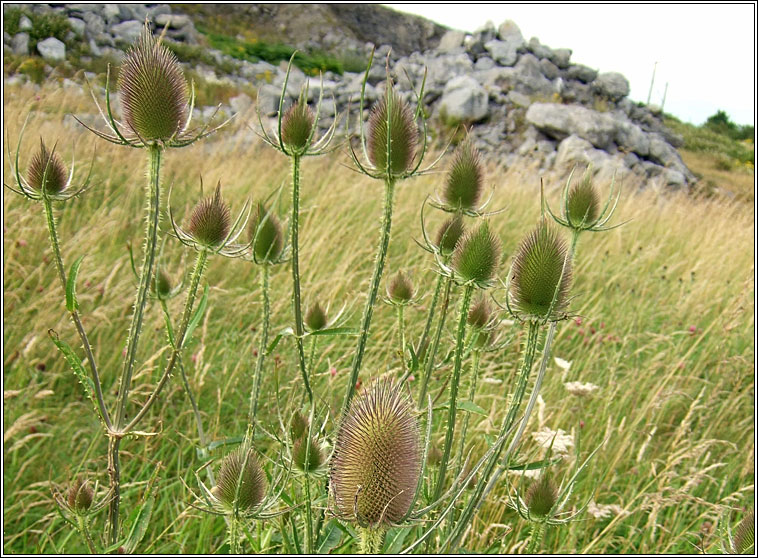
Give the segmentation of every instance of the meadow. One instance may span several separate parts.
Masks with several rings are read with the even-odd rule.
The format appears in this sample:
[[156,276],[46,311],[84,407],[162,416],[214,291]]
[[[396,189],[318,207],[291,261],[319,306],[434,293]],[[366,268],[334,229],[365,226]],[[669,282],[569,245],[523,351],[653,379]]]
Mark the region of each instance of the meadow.
[[[520,452],[536,460],[546,456],[543,432],[563,432],[564,450],[554,447],[556,478],[565,478],[598,447],[577,481],[565,511],[588,507],[576,521],[547,530],[539,551],[555,553],[679,553],[720,552],[726,522],[734,527],[754,501],[754,212],[744,198],[702,197],[623,184],[614,223],[629,222],[606,233],[582,235],[577,248],[570,319],[558,323],[550,364]],[[79,473],[107,488],[106,441],[79,384],[47,335],[49,328],[80,350],[54,269],[41,207],[5,190],[3,197],[3,364],[4,412],[3,544],[5,552],[84,552],[86,545],[55,509],[50,485],[66,488]],[[259,268],[247,262],[211,256],[204,281],[209,286],[208,305],[185,351],[185,367],[211,446],[205,454],[199,447],[195,418],[178,375],[173,377],[139,428],[156,436],[126,438],[122,444],[122,509],[128,518],[157,469],[157,490],[149,524],[137,550],[148,553],[227,553],[225,520],[194,508],[206,455],[215,463],[246,433],[247,407],[261,318]],[[64,261],[71,262],[84,253],[77,293],[82,319],[100,366],[106,397],[114,398],[136,284],[127,247],[140,251],[144,203],[144,152],[101,142],[66,115],[93,113],[92,99],[51,81],[40,88],[16,85],[4,89],[5,132],[12,150],[27,112],[33,112],[19,153],[23,173],[42,136],[70,162],[74,147],[82,174],[94,156],[91,187],[83,196],[56,207]],[[304,305],[319,301],[333,315],[344,306],[343,325],[357,327],[376,248],[382,200],[382,184],[353,171],[344,148],[322,157],[303,160],[301,185],[300,264]],[[200,177],[207,191],[220,180],[223,196],[237,213],[248,198],[259,199],[285,185],[276,213],[288,215],[289,161],[266,146],[248,127],[255,120],[252,111],[195,145],[166,152],[163,177],[175,217],[183,224],[200,195]],[[421,238],[419,212],[426,197],[440,188],[449,156],[434,173],[405,180],[397,186],[393,231],[380,296],[396,271],[408,271],[419,294],[405,310],[405,332],[414,343],[421,333],[436,277],[435,260],[413,241]],[[474,457],[481,457],[496,435],[514,385],[524,332],[501,311],[501,333],[510,341],[497,351],[482,354],[478,390],[468,424]],[[529,168],[502,169],[495,160],[485,162],[486,183],[493,188],[492,207],[505,209],[488,220],[501,241],[506,260],[499,273],[503,280],[521,238],[532,229],[540,217],[539,176]],[[529,525],[507,504],[521,483],[520,475],[506,474],[500,480],[462,539],[461,548],[474,553],[523,553],[529,538]],[[323,337],[316,348],[311,378],[328,439],[332,444],[354,348],[352,336]],[[261,385],[260,415],[273,429],[303,396],[293,340],[285,336],[274,349]],[[379,298],[360,378],[362,387],[381,376],[399,377],[397,311]],[[161,307],[154,300],[148,307],[131,395],[133,401],[145,401],[155,383],[168,350]],[[291,323],[291,278],[286,265],[271,268],[272,337]],[[167,216],[162,216],[163,266],[176,284],[191,265],[192,253],[169,235]],[[442,405],[451,368],[455,321],[451,312],[443,336],[443,362],[430,381],[430,394]],[[257,522],[250,544],[254,552],[275,553],[286,551],[279,519]],[[330,529],[318,548],[336,553],[355,552],[351,529],[326,516]],[[397,527],[388,532],[384,552],[404,549],[421,527]],[[442,445],[444,411],[436,408],[432,444]],[[556,207],[562,183],[548,181],[545,194]],[[99,538],[106,515],[102,511],[91,528]],[[588,394],[571,387],[571,381],[596,385]],[[426,212],[432,230],[442,221],[441,213]],[[272,460],[279,450],[258,430]],[[180,296],[168,305],[177,316],[183,303]],[[11,162],[5,152],[3,171],[7,184]],[[415,398],[420,378],[410,377],[410,390]]]

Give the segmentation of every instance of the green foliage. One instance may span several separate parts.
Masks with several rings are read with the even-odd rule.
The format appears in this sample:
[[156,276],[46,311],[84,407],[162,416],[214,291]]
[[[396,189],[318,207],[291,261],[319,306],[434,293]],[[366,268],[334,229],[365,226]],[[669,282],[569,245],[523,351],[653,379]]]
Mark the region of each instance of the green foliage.
[[27,76],[30,81],[37,84],[42,84],[45,79],[45,63],[41,58],[35,57],[29,57],[19,64],[17,68],[17,72]]
[[25,15],[29,16],[28,11],[18,8],[9,8],[3,12],[3,28],[4,32],[14,35],[20,31],[19,26],[21,17]]
[[749,164],[754,166],[754,145],[750,139],[738,140],[737,138],[745,134],[749,138],[753,137],[752,126],[746,126],[738,127],[734,125],[724,124],[723,118],[718,113],[708,121],[715,118],[712,124],[707,123],[699,126],[681,122],[673,117],[666,118],[665,124],[684,138],[684,149],[696,152],[703,152],[723,156],[743,165]]
[[725,135],[735,140],[745,140],[753,138],[754,134],[754,125],[744,125],[740,126],[732,122],[727,114],[722,110],[709,117],[703,126],[719,134]]

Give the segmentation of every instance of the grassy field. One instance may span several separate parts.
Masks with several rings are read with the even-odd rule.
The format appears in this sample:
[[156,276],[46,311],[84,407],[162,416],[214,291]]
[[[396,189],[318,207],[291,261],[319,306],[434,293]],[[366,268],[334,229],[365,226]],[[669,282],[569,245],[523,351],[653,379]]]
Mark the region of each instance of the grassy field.
[[[615,221],[630,220],[625,226],[603,234],[583,236],[579,242],[572,309],[580,318],[560,323],[553,354],[572,363],[568,372],[551,365],[523,443],[524,455],[544,454],[530,434],[546,428],[573,434],[574,447],[555,468],[559,479],[602,443],[568,503],[568,509],[581,507],[591,497],[598,507],[613,505],[606,517],[585,513],[580,520],[548,531],[540,550],[555,553],[688,553],[720,550],[720,520],[738,521],[754,500],[754,212],[744,197],[700,199],[681,193],[664,194],[625,188]],[[65,486],[82,471],[107,488],[104,436],[80,387],[46,335],[50,327],[78,348],[51,260],[41,207],[5,191],[3,205],[4,415],[3,544],[5,552],[81,552],[87,548],[55,511],[49,484]],[[79,304],[102,370],[107,401],[114,401],[135,286],[126,245],[141,243],[145,153],[98,141],[63,114],[92,112],[91,98],[50,85],[38,90],[18,86],[5,89],[5,127],[13,147],[27,111],[33,111],[20,154],[23,171],[42,136],[69,159],[75,143],[77,158],[86,160],[97,145],[91,190],[58,210],[65,262],[86,254],[79,278]],[[347,325],[357,326],[370,275],[381,210],[382,185],[346,168],[348,157],[340,150],[331,156],[304,161],[302,186],[301,265],[304,301],[347,307]],[[159,466],[159,495],[140,551],[152,553],[226,553],[224,520],[193,509],[198,460],[195,422],[180,382],[174,377],[140,429],[160,433],[155,437],[124,440],[122,445],[123,511],[129,515],[154,469]],[[210,305],[186,352],[187,369],[210,438],[216,441],[243,435],[260,312],[258,270],[248,262],[212,258],[205,278],[210,286]],[[172,208],[183,221],[199,195],[200,175],[207,188],[219,180],[234,212],[249,197],[264,197],[288,179],[288,160],[263,146],[241,119],[209,139],[165,156],[164,184],[173,185]],[[400,184],[385,278],[402,269],[410,272],[422,298],[406,312],[410,339],[418,339],[435,279],[433,260],[412,241],[420,237],[419,208],[444,175],[432,174]],[[494,190],[493,206],[507,209],[490,219],[509,258],[539,217],[539,175],[488,165],[487,177]],[[484,354],[477,403],[488,416],[473,415],[469,430],[476,456],[484,453],[486,436],[497,433],[519,356],[517,325],[504,326],[517,340],[500,352]],[[462,543],[468,551],[510,553],[524,550],[530,528],[506,504],[516,478],[508,475],[493,492]],[[354,339],[332,337],[317,348],[314,390],[321,406],[331,408],[330,433],[343,395]],[[283,340],[271,357],[262,389],[262,415],[274,424],[279,401],[286,413],[302,391],[292,342]],[[361,379],[363,383],[384,374],[398,375],[397,324],[393,307],[378,303]],[[147,315],[131,400],[143,401],[154,382],[167,349],[159,305],[153,304]],[[284,265],[272,274],[273,331],[291,324],[290,274]],[[166,269],[177,279],[189,267],[193,255],[170,237],[165,244]],[[277,520],[259,526],[264,552],[280,552]],[[570,394],[564,382],[590,382],[600,387],[585,398]],[[444,389],[449,364],[432,378],[432,395]],[[442,441],[443,411],[438,411],[433,439]],[[355,551],[343,536],[335,552]],[[548,195],[555,204],[559,184],[549,184]],[[443,350],[452,346],[452,318]],[[172,300],[171,309],[178,314],[182,299]],[[442,218],[431,211],[432,229]],[[286,214],[288,195],[282,195],[282,214]],[[9,182],[7,153],[2,167]],[[103,512],[94,530],[102,532]]]

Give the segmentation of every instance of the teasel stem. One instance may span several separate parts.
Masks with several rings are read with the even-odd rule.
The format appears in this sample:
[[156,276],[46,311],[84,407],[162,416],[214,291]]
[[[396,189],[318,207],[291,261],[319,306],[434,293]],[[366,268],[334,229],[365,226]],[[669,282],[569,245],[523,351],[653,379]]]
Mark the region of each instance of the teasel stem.
[[78,529],[83,537],[88,548],[91,554],[99,554],[95,547],[94,541],[90,533],[84,516],[77,514],[77,521]]
[[437,279],[435,290],[430,305],[429,311],[422,336],[417,347],[417,357],[423,362],[425,362],[426,351],[429,333],[430,333],[440,292],[441,292],[443,282],[445,277],[440,274]]
[[448,276],[445,283],[445,291],[442,306],[438,323],[434,338],[432,344],[431,351],[427,352],[425,362],[425,369],[419,397],[419,405],[423,405],[421,402],[426,400],[426,395],[428,388],[428,384],[434,365],[434,361],[446,318],[449,305],[452,282],[452,277]]
[[299,366],[302,374],[305,388],[310,402],[313,403],[313,395],[308,376],[303,345],[304,328],[301,304],[301,296],[299,266],[299,205],[300,171],[301,156],[297,154],[292,154],[292,207],[291,230],[292,269],[293,283],[293,307],[295,323],[295,337],[297,349]]
[[360,542],[360,554],[370,554],[375,555],[380,553],[384,542],[385,530],[381,527],[372,527],[359,527],[358,530]]
[[[86,357],[92,373],[95,395],[102,420],[104,421],[106,428],[110,429],[112,426],[110,417],[105,404],[99,374],[90,344],[77,310],[75,308],[70,314],[78,333],[84,349]],[[48,230],[55,263],[58,274],[61,281],[62,288],[65,294],[67,287],[67,279],[60,249],[60,245],[52,205],[52,201],[44,194],[42,199],[45,212]]]
[[[472,350],[472,372],[470,380],[469,393],[469,401],[473,402],[475,396],[478,378],[480,363],[481,351],[477,350]],[[456,477],[460,474],[462,467],[462,462],[468,425],[470,416],[470,413],[466,413],[464,417],[461,429],[460,442],[456,465]]]
[[398,305],[397,307],[399,330],[400,351],[402,379],[405,380],[410,373],[410,369],[406,374],[406,362],[405,358],[406,352],[406,336],[405,332],[404,305]]
[[530,533],[530,541],[526,551],[526,555],[532,555],[536,553],[539,546],[544,536],[546,529],[546,525],[542,522],[533,522],[531,526]]
[[362,319],[361,329],[354,357],[351,374],[348,383],[342,409],[342,417],[348,412],[350,403],[355,391],[371,323],[375,303],[384,267],[390,239],[395,179],[388,176],[385,180],[385,196],[380,241],[376,258],[374,270]]
[[252,437],[255,429],[259,395],[260,389],[261,376],[264,365],[268,340],[268,334],[270,319],[270,307],[269,284],[270,266],[264,264],[261,268],[260,278],[261,284],[261,294],[263,305],[263,313],[261,330],[259,342],[258,353],[256,361],[253,382],[253,387],[250,394],[248,422],[251,426],[249,443],[252,443]]
[[467,318],[472,295],[475,288],[473,284],[466,284],[461,299],[458,326],[457,330],[453,373],[450,384],[449,410],[448,415],[447,428],[442,458],[438,475],[434,500],[439,499],[442,494],[454,437],[457,406],[457,398],[461,369]]
[[[314,552],[314,540],[313,525],[312,502],[310,487],[310,472],[306,470],[304,473],[305,509],[306,513],[305,522],[305,536],[306,546],[305,553],[312,555]],[[315,415],[315,404],[311,404],[308,423],[307,436],[305,441],[306,447],[304,461],[305,465],[310,463],[310,453],[312,449],[311,443],[312,441],[312,428]]]
[[313,373],[313,369],[315,364],[315,356],[317,348],[317,337],[312,335],[310,342],[310,347],[308,363],[308,369],[311,374]]
[[234,512],[229,519],[228,530],[230,553],[235,555],[242,554],[242,549],[240,533],[239,534],[240,526],[240,521]]
[[120,489],[120,474],[119,451],[121,438],[111,434],[108,441],[108,461],[107,470],[109,478],[111,497],[109,505],[107,525],[108,531],[108,539],[110,544],[114,544],[118,541],[119,525]]
[[124,423],[127,403],[140,335],[142,328],[143,317],[153,272],[157,243],[160,215],[160,170],[162,151],[162,145],[155,143],[148,147],[149,162],[148,173],[148,203],[144,250],[144,258],[140,273],[140,278],[129,333],[124,363],[118,395],[116,412],[114,421],[117,430],[122,430]]

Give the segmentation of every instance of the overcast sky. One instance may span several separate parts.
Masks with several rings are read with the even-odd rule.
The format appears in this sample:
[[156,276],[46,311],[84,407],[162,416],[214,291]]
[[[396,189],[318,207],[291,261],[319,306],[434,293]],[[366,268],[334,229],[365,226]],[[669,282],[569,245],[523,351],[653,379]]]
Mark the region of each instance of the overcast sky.
[[738,124],[753,124],[755,115],[755,8],[752,4],[674,5],[640,4],[630,5],[518,4],[384,4],[397,10],[418,14],[449,27],[472,32],[490,20],[497,25],[509,18],[519,26],[525,39],[536,37],[547,47],[573,49],[572,62],[589,66],[599,70],[620,72],[630,81],[632,101],[647,101],[654,65],[658,61],[650,103],[660,104],[668,82],[664,109],[684,121],[700,124],[721,108]]

